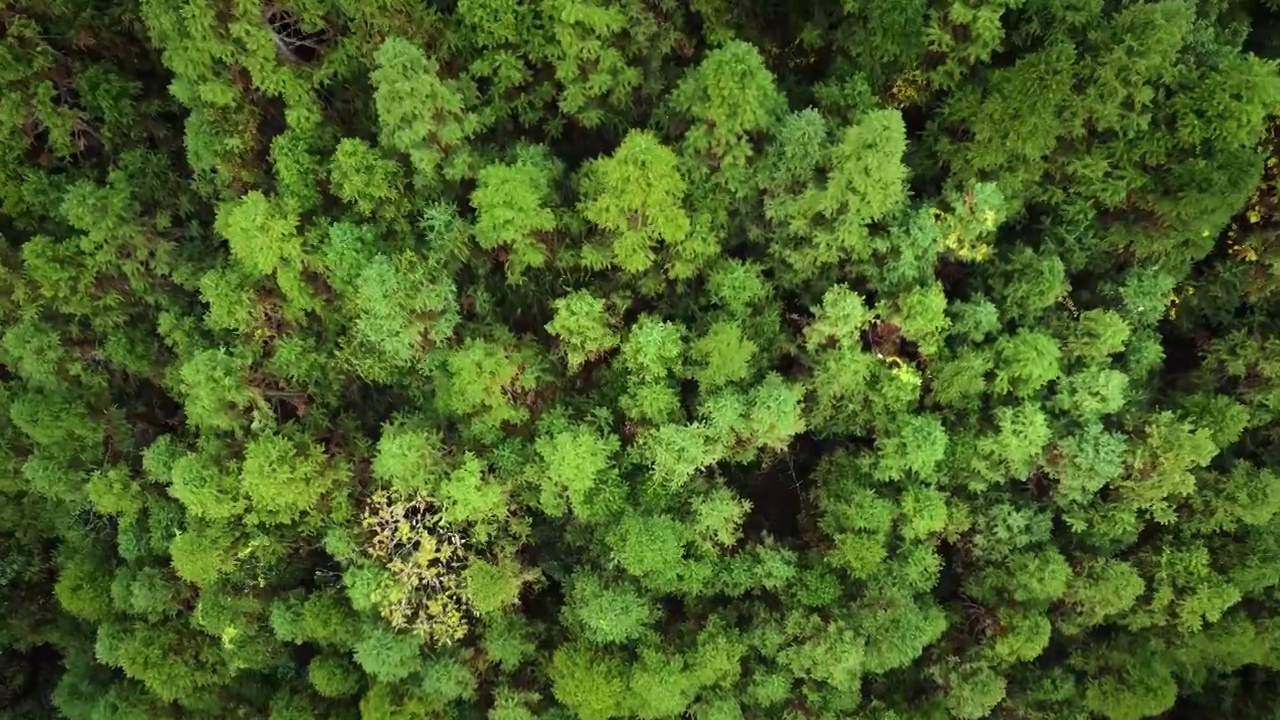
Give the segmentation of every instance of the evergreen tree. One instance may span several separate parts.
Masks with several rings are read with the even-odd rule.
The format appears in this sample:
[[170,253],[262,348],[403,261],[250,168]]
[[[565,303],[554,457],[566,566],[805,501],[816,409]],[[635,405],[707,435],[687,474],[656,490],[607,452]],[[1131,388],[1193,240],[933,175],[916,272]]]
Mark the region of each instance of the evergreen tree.
[[1274,718],[1280,684],[1280,348],[1279,83],[1275,3],[964,1],[486,0],[416,3],[339,0],[16,1],[0,14],[0,719],[221,719],[759,720]]

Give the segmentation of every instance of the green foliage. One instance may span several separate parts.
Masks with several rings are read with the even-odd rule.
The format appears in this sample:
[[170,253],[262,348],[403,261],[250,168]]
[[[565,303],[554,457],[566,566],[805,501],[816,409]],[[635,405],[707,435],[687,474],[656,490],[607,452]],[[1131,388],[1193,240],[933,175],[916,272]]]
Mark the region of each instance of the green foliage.
[[[414,255],[402,253],[392,257],[380,254],[370,258],[352,258],[351,286],[347,295],[355,317],[349,328],[350,334],[342,359],[358,373],[371,379],[385,378],[419,365],[423,348],[447,340],[453,333],[459,318],[456,291],[449,281],[441,279],[429,263]],[[332,238],[330,248],[336,251],[337,240]]]
[[252,277],[275,276],[282,290],[293,298],[300,298],[307,293],[302,283],[303,252],[302,240],[298,233],[299,219],[293,211],[277,199],[269,198],[259,191],[254,191],[220,208],[215,226],[220,235],[226,238],[232,259]]
[[642,650],[639,661],[633,666],[629,680],[629,689],[631,713],[640,718],[658,718],[680,716],[692,702],[697,690],[694,677],[685,665],[684,658],[679,655],[669,655],[659,652]]
[[629,573],[640,579],[643,584],[655,590],[671,590],[678,586],[684,563],[684,546],[688,540],[686,527],[675,518],[664,515],[650,515],[628,514],[618,524],[609,539],[613,560]]
[[597,516],[601,510],[607,510],[612,481],[616,474],[612,457],[621,449],[617,438],[610,434],[601,435],[586,427],[571,427],[537,438],[534,447],[542,462],[539,508],[550,515],[561,515],[570,507],[575,515],[587,519]]
[[486,616],[498,615],[517,604],[524,578],[518,565],[508,559],[495,563],[479,560],[470,564],[465,571],[466,595],[471,605],[477,613]]
[[555,209],[547,206],[554,200],[555,184],[561,172],[560,164],[541,147],[519,149],[515,164],[491,164],[478,172],[476,189],[471,193],[470,202],[477,214],[475,229],[476,241],[487,250],[504,249],[506,256],[508,278],[519,280],[527,269],[544,267],[551,252],[548,241],[558,228],[559,222]]
[[406,678],[422,667],[422,659],[419,641],[411,635],[395,633],[386,628],[376,625],[365,629],[360,640],[355,644],[354,655],[356,662],[372,677],[382,681],[392,682]]
[[741,327],[735,323],[721,322],[710,327],[706,334],[691,345],[690,351],[698,367],[693,371],[701,388],[709,391],[721,385],[746,379],[758,348],[748,339],[743,337]]
[[445,472],[446,466],[445,454],[439,435],[411,419],[405,418],[384,426],[370,467],[374,477],[389,484],[395,490],[407,494],[417,491],[430,491],[437,487]]
[[288,435],[263,435],[247,444],[241,476],[242,487],[249,500],[252,516],[264,522],[288,522],[316,509],[320,499],[335,480],[342,477],[325,467],[324,458],[318,449],[309,443],[303,444]]
[[546,327],[547,331],[558,338],[563,345],[571,370],[580,369],[584,363],[617,346],[620,338],[611,328],[613,324],[603,301],[582,290],[554,301],[555,317]]
[[466,101],[457,84],[440,78],[439,64],[425,55],[420,48],[405,39],[393,37],[386,40],[372,58],[377,67],[368,76],[375,89],[373,98],[377,116],[380,141],[384,146],[407,155],[418,182],[428,186],[435,185],[441,175],[452,176],[464,143],[475,131],[475,116],[465,113]]
[[624,642],[636,639],[644,633],[645,628],[657,615],[657,609],[651,600],[634,588],[622,583],[608,583],[593,575],[582,574],[575,577],[572,591],[569,595],[565,611],[575,624],[581,627],[585,637],[593,642],[605,644]]
[[551,662],[550,674],[554,696],[579,718],[583,720],[606,720],[623,714],[627,681],[625,668],[616,658],[597,654],[584,645],[565,645],[556,650]]
[[601,230],[608,246],[589,244],[582,249],[581,262],[594,269],[615,265],[628,273],[640,273],[649,269],[659,259],[657,245],[665,249],[673,256],[667,271],[674,278],[689,277],[702,259],[701,253],[685,258],[694,247],[686,243],[691,233],[690,220],[683,206],[687,186],[679,171],[677,156],[652,133],[636,130],[631,132],[611,155],[591,161],[582,171],[580,182],[583,200],[579,208],[583,217]]
[[1061,372],[1059,364],[1061,354],[1058,345],[1051,336],[1032,330],[1020,330],[1015,334],[1001,338],[996,345],[996,370],[994,386],[997,392],[1011,392],[1022,397],[1028,397],[1043,389],[1047,384],[1058,377]]
[[394,163],[384,158],[364,141],[356,138],[344,138],[337,146],[332,159],[330,169],[330,181],[334,193],[357,209],[361,214],[370,215],[383,206],[393,204],[399,197],[397,185],[398,168]]
[[1280,677],[1280,346],[1278,342],[1280,161],[1274,3],[1103,3],[1097,0],[873,0],[790,4],[752,0],[460,0],[454,3],[56,0],[4,4],[0,87],[0,718],[88,720],[223,719],[756,720],[1272,718]]
[[[869,260],[872,246],[869,224],[883,220],[905,206],[908,169],[901,159],[906,150],[905,127],[900,113],[890,110],[875,110],[860,117],[858,122],[838,133],[813,110],[794,115],[784,121],[777,144],[778,154],[766,160],[766,165],[776,176],[777,192],[765,198],[765,216],[783,236],[767,246],[789,272],[805,280],[838,263]],[[801,145],[794,152],[788,148],[793,144]]]
[[258,399],[253,390],[245,381],[249,363],[220,350],[204,350],[182,364],[179,371],[181,393],[184,397],[184,408],[193,425],[207,430],[233,430],[241,426],[241,414]]
[[675,112],[688,118],[690,124],[681,136],[681,151],[695,176],[710,168],[714,173],[714,183],[741,197],[754,189],[748,173],[749,164],[755,152],[752,141],[770,128],[786,106],[786,102],[758,49],[749,43],[737,40],[712,50],[697,67],[686,73],[670,94],[669,100]]

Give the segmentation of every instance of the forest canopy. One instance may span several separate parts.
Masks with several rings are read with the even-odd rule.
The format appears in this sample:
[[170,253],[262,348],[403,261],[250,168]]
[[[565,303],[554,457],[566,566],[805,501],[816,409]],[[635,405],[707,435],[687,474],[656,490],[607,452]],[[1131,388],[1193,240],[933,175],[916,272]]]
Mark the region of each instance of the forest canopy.
[[1215,717],[1268,720],[1280,713],[1280,334],[1280,4],[1261,0],[0,0],[0,718],[16,720],[612,720],[1125,720]]

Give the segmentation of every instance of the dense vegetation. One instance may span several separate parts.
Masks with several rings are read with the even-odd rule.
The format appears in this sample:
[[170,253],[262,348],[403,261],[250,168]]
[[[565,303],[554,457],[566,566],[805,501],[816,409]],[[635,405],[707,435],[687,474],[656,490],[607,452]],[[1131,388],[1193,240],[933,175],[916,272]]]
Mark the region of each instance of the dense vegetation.
[[1280,705],[1280,223],[1277,219],[1280,22],[1270,0],[313,0],[13,0],[0,4],[0,717],[27,720],[438,719],[1135,720],[1149,716],[1273,719]]

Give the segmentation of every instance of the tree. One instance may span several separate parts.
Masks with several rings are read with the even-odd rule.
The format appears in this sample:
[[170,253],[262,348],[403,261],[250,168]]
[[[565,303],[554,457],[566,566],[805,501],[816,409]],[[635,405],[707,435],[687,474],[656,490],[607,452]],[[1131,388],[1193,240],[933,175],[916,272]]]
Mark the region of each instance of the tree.
[[388,148],[407,155],[418,183],[426,187],[434,186],[441,176],[454,177],[465,165],[465,141],[476,131],[475,116],[466,114],[466,99],[457,84],[441,80],[438,65],[408,40],[392,36],[385,41],[374,57],[377,67],[369,76],[375,88],[374,103],[377,111],[380,142]]
[[612,328],[613,322],[603,301],[582,290],[554,301],[555,316],[545,329],[563,342],[571,371],[579,369],[589,360],[596,358],[618,345],[620,337]]
[[509,276],[514,281],[521,279],[526,269],[545,267],[550,252],[546,238],[556,232],[560,223],[555,207],[547,207],[554,202],[555,184],[561,173],[560,164],[541,147],[518,149],[515,163],[495,163],[480,170],[477,177],[477,186],[469,199],[478,214],[475,230],[477,243],[487,250],[504,249]]
[[[654,135],[644,131],[631,131],[612,155],[594,160],[583,169],[580,182],[583,199],[579,209],[583,217],[602,230],[609,243],[608,250],[588,245],[582,249],[581,261],[589,267],[597,268],[613,264],[630,273],[643,273],[658,260],[656,246],[660,244],[678,259],[691,232],[690,220],[683,206],[687,185],[679,170],[677,156]],[[687,265],[671,265],[668,270],[676,277],[687,277]],[[684,258],[686,263],[700,258]]]
[[[835,264],[868,260],[872,249],[868,224],[885,219],[905,206],[907,167],[901,163],[907,144],[901,114],[891,110],[877,110],[864,114],[856,123],[836,133],[821,116],[811,110],[792,115],[782,123],[775,146],[781,149],[765,162],[775,168],[777,193],[765,198],[765,216],[787,239],[771,244],[768,250],[800,277],[809,278]],[[783,148],[798,144],[794,154]]]
[[543,720],[1027,718],[1272,717],[1280,679],[1280,434],[1280,282],[1280,76],[1274,3],[851,0],[804,3],[649,0],[461,0],[457,3],[23,0],[4,4],[0,96],[0,717],[81,720],[270,718]]

